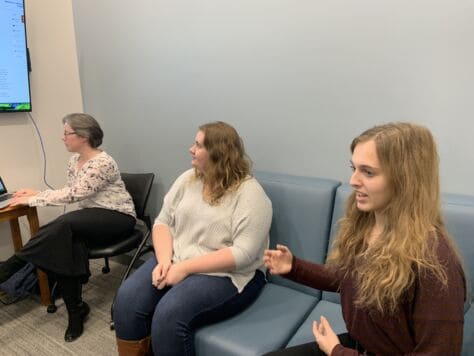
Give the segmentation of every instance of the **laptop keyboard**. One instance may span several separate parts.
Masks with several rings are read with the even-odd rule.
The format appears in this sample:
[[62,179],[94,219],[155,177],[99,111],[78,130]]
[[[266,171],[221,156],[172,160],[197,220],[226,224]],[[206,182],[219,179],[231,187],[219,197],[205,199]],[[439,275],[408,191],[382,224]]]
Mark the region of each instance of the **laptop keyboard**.
[[4,201],[13,197],[13,194],[9,193],[1,196],[0,197],[0,202],[3,201]]

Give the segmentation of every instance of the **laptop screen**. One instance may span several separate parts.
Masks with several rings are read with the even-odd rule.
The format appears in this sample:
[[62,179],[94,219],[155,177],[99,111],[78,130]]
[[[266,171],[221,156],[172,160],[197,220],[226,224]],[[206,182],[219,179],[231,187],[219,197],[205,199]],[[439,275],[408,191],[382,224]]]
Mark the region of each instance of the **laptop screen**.
[[7,191],[7,190],[0,176],[0,195],[8,192]]

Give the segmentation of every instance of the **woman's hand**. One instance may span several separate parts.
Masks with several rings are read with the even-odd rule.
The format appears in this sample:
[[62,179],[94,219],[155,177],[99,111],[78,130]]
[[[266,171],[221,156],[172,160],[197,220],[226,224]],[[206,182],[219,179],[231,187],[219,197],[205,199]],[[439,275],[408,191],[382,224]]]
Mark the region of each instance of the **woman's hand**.
[[291,252],[287,247],[283,245],[277,244],[276,250],[265,250],[264,255],[264,262],[270,273],[274,275],[285,274],[289,273],[291,271],[293,256]]
[[39,192],[39,191],[32,189],[28,188],[24,188],[15,192],[13,196],[16,198],[19,197],[29,197],[37,195]]
[[23,197],[16,197],[14,196],[11,201],[9,205],[12,206],[24,205],[28,205],[29,196]]
[[177,263],[172,265],[167,274],[165,281],[164,281],[166,286],[174,286],[186,278],[189,274],[184,267],[183,263]]
[[336,345],[341,344],[337,336],[334,332],[326,318],[323,316],[321,316],[319,325],[317,321],[313,321],[313,334],[318,345],[320,349],[328,355],[330,355],[333,349]]
[[160,262],[159,262],[152,272],[152,283],[156,288],[161,289],[165,287],[166,285],[166,277],[170,268],[172,264],[171,261],[166,261],[162,263]]

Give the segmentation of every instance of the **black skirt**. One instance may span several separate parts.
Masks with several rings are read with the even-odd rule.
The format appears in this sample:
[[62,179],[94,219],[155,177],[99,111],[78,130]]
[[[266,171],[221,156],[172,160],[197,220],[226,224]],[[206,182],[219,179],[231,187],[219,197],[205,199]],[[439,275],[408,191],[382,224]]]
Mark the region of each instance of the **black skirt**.
[[113,241],[119,241],[131,234],[135,224],[135,218],[131,216],[113,210],[97,208],[86,208],[67,213],[41,227],[36,235],[16,254],[19,258],[32,263],[45,271],[67,276],[83,277],[86,281],[90,274],[89,267],[88,248],[96,246],[102,246]]

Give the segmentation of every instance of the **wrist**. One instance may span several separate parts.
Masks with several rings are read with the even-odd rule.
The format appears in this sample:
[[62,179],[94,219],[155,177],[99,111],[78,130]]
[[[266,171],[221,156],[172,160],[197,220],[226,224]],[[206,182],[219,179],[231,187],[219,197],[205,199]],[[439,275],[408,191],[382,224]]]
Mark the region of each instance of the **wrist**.
[[171,258],[159,256],[157,253],[156,257],[157,255],[157,260],[158,264],[159,264],[166,265],[164,264],[171,265],[172,263]]
[[179,262],[179,268],[184,274],[188,275],[192,274],[191,268],[191,264],[189,260],[187,260]]

